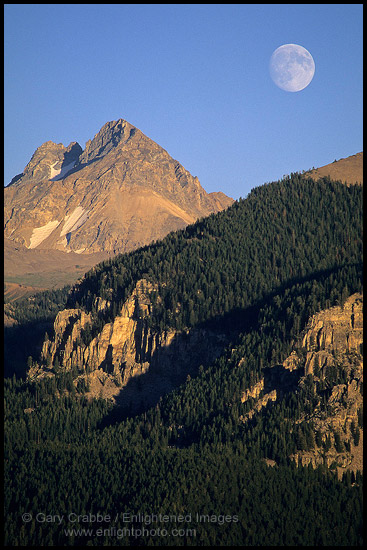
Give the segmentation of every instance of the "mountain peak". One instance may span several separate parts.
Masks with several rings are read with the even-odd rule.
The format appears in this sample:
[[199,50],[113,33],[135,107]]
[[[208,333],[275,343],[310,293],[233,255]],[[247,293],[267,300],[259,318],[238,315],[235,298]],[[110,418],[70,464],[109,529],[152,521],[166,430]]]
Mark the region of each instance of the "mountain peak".
[[126,121],[120,118],[116,121],[106,122],[92,140],[88,140],[84,151],[80,158],[80,163],[84,163],[86,164],[94,160],[100,159],[120,144],[124,144],[134,135],[138,128],[136,128]]
[[30,249],[58,250],[69,253],[86,254],[99,253],[114,254],[129,251],[164,237],[168,232],[185,227],[199,218],[228,207],[234,200],[224,195],[208,194],[201,186],[198,178],[194,177],[176,160],[171,157],[168,152],[130,123],[121,118],[106,123],[86,145],[84,152],[78,143],[72,142],[67,148],[51,141],[44,143],[37,149],[22,175],[13,178],[11,188],[5,190],[5,237]]

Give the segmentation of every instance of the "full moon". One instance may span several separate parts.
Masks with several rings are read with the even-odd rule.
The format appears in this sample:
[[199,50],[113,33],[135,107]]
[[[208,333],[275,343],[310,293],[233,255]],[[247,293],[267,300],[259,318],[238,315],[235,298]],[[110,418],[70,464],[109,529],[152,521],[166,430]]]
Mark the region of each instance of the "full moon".
[[308,86],[312,80],[315,72],[315,64],[312,55],[302,46],[294,44],[286,44],[277,48],[272,54],[269,65],[270,75],[275,84],[280,88],[289,92],[296,92],[302,90]]

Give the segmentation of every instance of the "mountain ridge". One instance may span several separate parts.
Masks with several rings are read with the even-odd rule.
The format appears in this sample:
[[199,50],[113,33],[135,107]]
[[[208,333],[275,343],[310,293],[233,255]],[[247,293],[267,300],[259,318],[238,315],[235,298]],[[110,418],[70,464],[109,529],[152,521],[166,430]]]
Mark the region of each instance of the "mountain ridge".
[[304,175],[309,176],[316,179],[327,176],[334,180],[339,180],[348,184],[359,184],[363,185],[363,151],[350,156],[336,160],[333,162],[323,166],[304,172]]

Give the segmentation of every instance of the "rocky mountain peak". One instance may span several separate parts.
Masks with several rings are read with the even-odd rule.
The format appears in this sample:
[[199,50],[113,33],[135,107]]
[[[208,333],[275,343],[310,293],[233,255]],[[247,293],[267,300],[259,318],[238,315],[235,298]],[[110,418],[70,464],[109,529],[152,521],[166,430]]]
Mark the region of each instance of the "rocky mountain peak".
[[12,185],[4,188],[5,216],[5,237],[18,246],[20,244],[29,250],[40,249],[87,255],[103,253],[107,255],[126,252],[161,238],[171,231],[183,228],[197,219],[228,207],[234,201],[224,195],[209,194],[202,188],[198,179],[192,175],[164,149],[127,121],[121,118],[116,121],[107,122],[92,139],[87,142],[84,152],[75,140],[66,147],[61,143],[45,142],[35,152],[23,173],[13,178]]
[[88,140],[84,151],[80,159],[80,164],[86,164],[94,160],[100,159],[111,151],[120,144],[125,144],[138,130],[133,126],[123,119],[118,119],[120,120],[107,122],[95,136],[92,140]]

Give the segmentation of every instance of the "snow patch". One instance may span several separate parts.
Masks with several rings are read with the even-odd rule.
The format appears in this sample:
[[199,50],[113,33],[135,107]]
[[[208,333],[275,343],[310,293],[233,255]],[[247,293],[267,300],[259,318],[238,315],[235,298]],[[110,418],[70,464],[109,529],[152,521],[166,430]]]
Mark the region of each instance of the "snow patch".
[[58,161],[51,165],[50,170],[51,171],[50,176],[50,180],[55,181],[57,181],[65,177],[68,172],[75,166],[76,162],[77,161],[73,161],[67,165],[61,167],[56,169],[54,167],[61,161]]
[[49,179],[51,180],[60,173],[61,169],[56,169],[54,168],[59,161],[56,161],[55,163],[51,165],[50,170],[50,177]]
[[30,249],[35,248],[48,237],[59,224],[60,222],[57,220],[51,221],[44,225],[38,228],[34,228],[30,240],[30,245],[27,247]]
[[88,216],[88,210],[84,210],[82,207],[78,206],[72,213],[72,214],[64,217],[65,222],[61,231],[60,236],[64,236],[73,231],[79,228],[86,220]]

